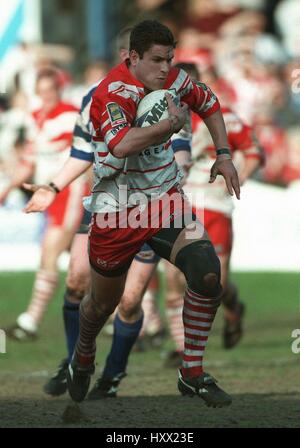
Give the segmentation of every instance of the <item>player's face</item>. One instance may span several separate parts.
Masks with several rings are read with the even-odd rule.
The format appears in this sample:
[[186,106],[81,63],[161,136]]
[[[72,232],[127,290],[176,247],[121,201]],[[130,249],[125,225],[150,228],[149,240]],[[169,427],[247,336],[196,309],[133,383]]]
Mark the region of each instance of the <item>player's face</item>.
[[44,78],[40,79],[37,84],[36,89],[37,94],[40,98],[41,99],[43,108],[47,109],[47,110],[52,108],[58,103],[60,98],[59,95],[59,90],[55,81],[49,77],[50,78]]
[[133,50],[130,54],[131,69],[135,77],[144,84],[148,91],[158,90],[163,88],[170,70],[174,54],[174,50],[172,46],[155,45],[155,43],[149,50],[144,53],[143,58],[140,58],[138,54]]

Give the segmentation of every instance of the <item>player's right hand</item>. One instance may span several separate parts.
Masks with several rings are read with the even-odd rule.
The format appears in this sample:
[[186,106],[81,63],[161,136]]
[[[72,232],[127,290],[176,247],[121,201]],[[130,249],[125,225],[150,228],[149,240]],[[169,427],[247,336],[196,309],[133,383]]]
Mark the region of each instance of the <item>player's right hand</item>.
[[25,189],[34,193],[32,197],[26,205],[23,210],[25,213],[42,212],[44,211],[51,205],[55,198],[57,193],[53,191],[51,187],[47,185],[43,185],[27,184],[26,183],[22,185]]
[[177,107],[173,100],[172,96],[168,93],[166,93],[166,97],[168,104],[168,108],[169,116],[171,117],[175,117],[176,119],[173,126],[174,126],[174,132],[179,132],[182,128],[186,122],[187,117],[188,105],[186,104],[181,105]]

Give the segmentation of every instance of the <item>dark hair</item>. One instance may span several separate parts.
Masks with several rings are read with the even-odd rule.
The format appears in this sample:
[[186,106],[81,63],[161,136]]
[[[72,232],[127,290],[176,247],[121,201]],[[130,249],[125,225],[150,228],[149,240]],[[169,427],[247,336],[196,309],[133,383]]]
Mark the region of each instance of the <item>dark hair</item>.
[[200,80],[200,76],[199,71],[196,65],[197,64],[195,64],[191,62],[180,62],[176,64],[175,63],[175,67],[183,70],[188,73],[189,76],[194,79],[199,81]]
[[41,79],[47,78],[53,80],[55,84],[57,89],[61,88],[60,87],[59,71],[54,68],[45,68],[38,72],[36,80],[36,84],[38,84]]
[[130,36],[130,51],[135,50],[142,59],[144,53],[150,49],[152,45],[158,45],[171,46],[175,49],[176,43],[174,37],[172,33],[169,28],[159,22],[155,20],[145,20],[145,21],[138,23],[133,29]]
[[117,49],[118,51],[122,49],[130,50],[129,49],[129,43],[130,35],[133,29],[132,27],[125,27],[127,28],[123,28],[119,33],[116,39]]

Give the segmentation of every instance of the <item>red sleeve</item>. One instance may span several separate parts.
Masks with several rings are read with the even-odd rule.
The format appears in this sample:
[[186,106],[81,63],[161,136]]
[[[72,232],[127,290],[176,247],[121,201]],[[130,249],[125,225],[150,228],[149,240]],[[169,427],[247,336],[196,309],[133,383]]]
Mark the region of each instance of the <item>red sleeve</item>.
[[203,83],[194,81],[188,78],[187,82],[183,83],[186,85],[185,90],[186,92],[181,98],[182,101],[188,104],[192,111],[199,115],[203,119],[207,118],[216,112],[220,109],[220,105],[217,97],[207,85]]
[[114,94],[104,92],[96,93],[94,97],[93,97],[90,114],[96,135],[94,139],[105,142],[111,152],[117,144],[121,141],[130,129],[134,120],[136,113],[136,105],[131,98],[127,98]]
[[227,121],[226,114],[224,115],[228,137],[228,140],[233,151],[242,151],[245,158],[256,158],[260,160],[262,164],[264,160],[263,153],[255,136],[252,128],[244,123],[234,114],[230,114],[231,119]]

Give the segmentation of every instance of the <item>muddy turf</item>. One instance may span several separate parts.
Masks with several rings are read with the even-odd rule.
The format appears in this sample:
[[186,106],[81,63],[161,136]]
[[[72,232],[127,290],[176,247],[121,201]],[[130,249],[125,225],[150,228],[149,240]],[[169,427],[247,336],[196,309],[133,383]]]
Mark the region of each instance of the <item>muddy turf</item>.
[[[61,279],[61,287],[51,305],[40,331],[40,337],[36,342],[22,343],[7,341],[7,354],[0,354],[0,427],[59,427],[120,428],[198,428],[276,428],[283,427],[294,428],[300,426],[300,355],[292,352],[292,331],[300,326],[300,275],[290,274],[236,274],[232,277],[240,287],[241,295],[247,307],[245,335],[238,347],[226,352],[221,346],[222,314],[220,310],[209,341],[206,358],[206,370],[218,379],[220,385],[234,398],[231,407],[217,410],[207,408],[201,398],[182,398],[177,391],[177,369],[164,368],[164,353],[173,348],[169,341],[165,341],[162,347],[132,354],[127,376],[122,382],[117,398],[93,402],[84,402],[78,407],[74,406],[67,395],[54,399],[45,395],[42,390],[43,385],[50,377],[60,360],[65,356],[63,330],[61,315],[63,286],[63,275]],[[0,273],[0,329],[11,323],[18,313],[24,310],[31,290],[34,273],[10,274]],[[99,337],[98,342],[97,374],[103,364],[110,342],[109,337]]]

